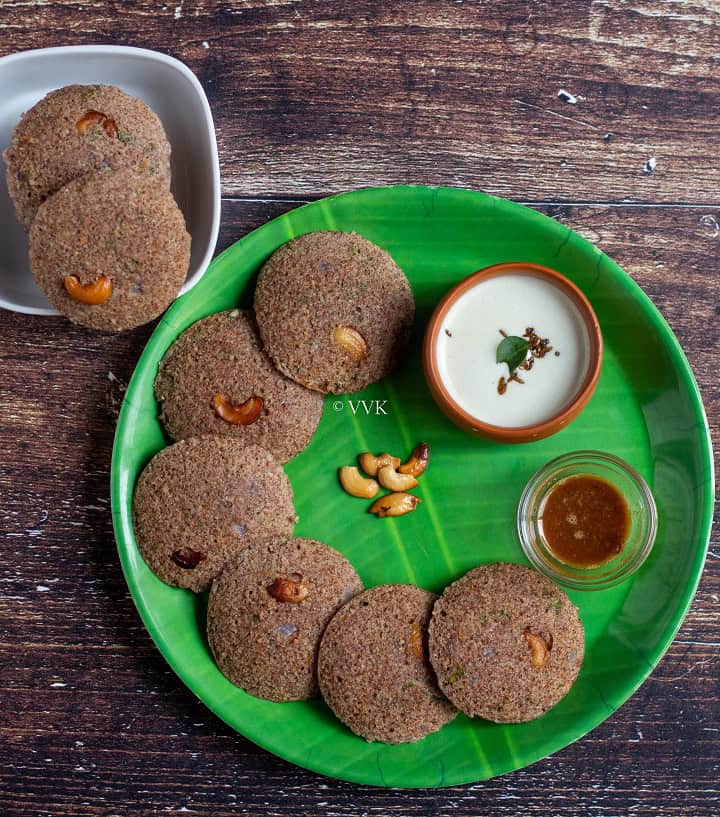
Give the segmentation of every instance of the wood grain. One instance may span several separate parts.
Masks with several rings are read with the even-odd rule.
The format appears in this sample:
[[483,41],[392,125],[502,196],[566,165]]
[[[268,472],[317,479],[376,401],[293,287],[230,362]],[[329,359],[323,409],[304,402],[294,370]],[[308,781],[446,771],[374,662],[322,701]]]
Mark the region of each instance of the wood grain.
[[[4,696],[0,719],[0,814],[7,816],[97,817],[175,814],[220,817],[235,815],[503,815],[666,815],[712,817],[720,804],[717,770],[720,759],[717,695],[720,670],[720,542],[717,532],[693,608],[660,666],[626,705],[586,738],[528,769],[474,786],[401,793],[360,787],[322,778],[269,756],[232,732],[187,691],[163,661],[135,613],[116,556],[108,507],[108,476],[114,421],[111,398],[119,394],[107,374],[126,381],[150,332],[149,326],[120,336],[93,334],[57,318],[34,318],[0,312],[0,350],[3,375],[0,396],[0,558],[1,592],[0,681]],[[716,381],[718,239],[707,217],[720,218],[717,208],[554,206],[538,207],[593,240],[628,270],[660,306],[693,362],[715,435],[719,429],[720,393]],[[225,201],[220,249],[297,203]]]
[[[361,186],[410,182],[468,186],[527,202],[586,236],[623,266],[655,301],[680,339],[700,384],[715,445],[720,439],[720,388],[717,375],[720,247],[720,131],[720,6],[700,0],[505,0],[416,0],[410,3],[289,0],[172,0],[166,4],[144,0],[0,0],[0,56],[28,48],[101,42],[158,48],[187,62],[203,82],[216,118],[225,200],[219,250],[275,215],[324,194]],[[488,783],[436,791],[395,792],[360,787],[319,777],[268,755],[232,732],[189,693],[164,663],[133,608],[116,556],[108,503],[109,466],[117,404],[152,326],[115,337],[90,333],[59,318],[37,318],[0,312],[0,813],[4,817],[103,817],[273,815],[408,815],[508,817],[651,817],[712,817],[720,812],[720,535],[714,530],[708,560],[692,609],[663,661],[631,700],[591,734],[547,760]],[[578,99],[574,105],[557,96],[562,88]]]
[[[0,7],[0,54],[38,46],[109,42],[161,48],[188,63],[205,85],[217,122],[224,192],[232,196],[313,196],[355,187],[399,183],[447,184],[477,188],[506,197],[536,201],[617,201],[717,203],[720,179],[717,160],[720,95],[720,8],[716,3],[645,0],[588,0],[565,3],[531,0],[375,2],[219,2],[215,0],[104,2],[82,0],[66,3],[5,0]],[[576,97],[577,104],[567,104],[557,96],[562,88]],[[657,160],[654,172],[644,172],[650,158]]]

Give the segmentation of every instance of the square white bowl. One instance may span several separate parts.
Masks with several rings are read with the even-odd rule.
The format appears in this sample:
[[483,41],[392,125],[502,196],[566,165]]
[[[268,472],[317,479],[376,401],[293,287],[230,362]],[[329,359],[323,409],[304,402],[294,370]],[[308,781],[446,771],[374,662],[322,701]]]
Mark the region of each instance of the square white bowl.
[[[22,115],[50,91],[71,84],[109,84],[145,101],[161,120],[172,148],[172,191],[183,213],[192,240],[190,265],[186,282],[180,294],[189,290],[201,278],[212,259],[219,229],[221,193],[218,154],[212,115],[205,93],[196,76],[182,62],[159,52],[124,46],[92,45],[31,50],[0,58],[0,154],[9,144],[12,132]],[[29,268],[27,237],[17,221],[7,190],[4,165],[0,162],[0,307],[30,314],[58,314],[35,284]]]

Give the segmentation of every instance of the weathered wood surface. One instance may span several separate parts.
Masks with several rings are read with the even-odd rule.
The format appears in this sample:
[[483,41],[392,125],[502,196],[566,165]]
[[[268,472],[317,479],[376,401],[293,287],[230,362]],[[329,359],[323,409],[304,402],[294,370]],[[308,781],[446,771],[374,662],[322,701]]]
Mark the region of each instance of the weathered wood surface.
[[[718,149],[720,10],[716,3],[644,0],[564,3],[522,2],[315,3],[266,0],[243,2],[43,2],[0,0],[0,55],[24,48],[73,43],[114,42],[158,48],[186,60],[204,82],[217,122],[225,196],[220,249],[280,212],[328,192],[374,184],[422,182],[472,186],[531,203],[597,243],[638,281],[668,318],[695,369],[716,443],[720,432],[720,388],[718,384],[720,220]],[[720,616],[720,536],[714,532],[708,561],[693,608],[663,662],[629,702],[590,735],[549,759],[495,781],[440,791],[392,792],[335,782],[291,766],[238,737],[190,694],[164,663],[134,611],[117,561],[108,506],[108,474],[118,387],[108,375],[127,381],[152,326],[110,339],[72,326],[59,318],[35,318],[0,312],[0,813],[4,817],[300,815],[475,815],[505,817],[560,815],[712,817],[720,812]],[[572,106],[556,98],[560,87],[585,98]],[[649,156],[658,158],[654,173],[642,173]]]
[[[539,0],[415,0],[411,2],[296,2],[289,0],[128,2],[3,0],[0,4],[0,55],[29,47],[104,42],[131,44],[162,49],[187,62],[204,82],[217,121],[224,190],[232,196],[317,195],[359,186],[414,182],[466,186],[517,199],[563,201],[620,201],[717,203],[720,183],[717,153],[720,100],[720,8],[715,1],[579,0],[564,3]],[[562,88],[578,98],[576,105],[563,102],[557,95]],[[652,174],[643,170],[653,156],[657,163]]]

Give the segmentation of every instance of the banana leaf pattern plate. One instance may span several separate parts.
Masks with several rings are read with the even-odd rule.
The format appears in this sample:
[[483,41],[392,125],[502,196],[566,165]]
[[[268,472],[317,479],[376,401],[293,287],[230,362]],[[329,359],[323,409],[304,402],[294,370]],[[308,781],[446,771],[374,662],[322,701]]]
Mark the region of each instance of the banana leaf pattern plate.
[[[521,768],[568,745],[603,721],[632,695],[666,651],[692,601],[706,555],[714,496],[712,456],[703,406],[692,373],[675,336],[647,296],[613,261],[570,229],[528,208],[476,192],[449,188],[392,187],[354,191],[297,208],[254,231],[219,256],[199,284],[170,307],[147,344],[128,388],[118,424],[113,455],[111,492],[116,539],[128,586],[148,630],[173,670],[208,707],[237,731],[278,756],[326,775],[378,786],[433,787],[482,780]],[[323,540],[347,555],[368,587],[383,582],[412,582],[435,593],[475,565],[500,560],[526,563],[515,532],[515,509],[526,481],[545,461],[567,451],[592,448],[609,451],[629,461],[646,478],[658,502],[659,528],[654,550],[640,571],[619,587],[599,592],[570,592],[586,627],[586,658],[575,686],[563,701],[537,721],[502,726],[464,716],[415,744],[392,746],[364,742],[339,723],[321,700],[280,704],[255,699],[229,683],[214,665],[204,634],[205,599],[163,584],[151,573],[139,555],[132,528],[132,492],[137,477],[151,456],[167,444],[152,391],[158,363],[176,336],[197,319],[222,309],[251,305],[257,270],[275,249],[293,237],[314,230],[354,230],[389,251],[409,277],[418,309],[410,349],[395,374],[354,395],[326,397],[322,421],[309,447],[285,467],[294,489],[299,522],[295,534]],[[486,265],[522,259],[553,267],[574,281],[594,304],[605,339],[604,365],[597,391],[582,415],[559,434],[535,443],[510,447],[474,439],[454,427],[435,406],[423,381],[420,352],[424,328],[436,302],[459,280]],[[366,504],[342,492],[336,470],[365,449],[406,455],[421,439],[430,443],[431,463],[416,491],[423,503],[409,516],[379,520],[367,512]]]

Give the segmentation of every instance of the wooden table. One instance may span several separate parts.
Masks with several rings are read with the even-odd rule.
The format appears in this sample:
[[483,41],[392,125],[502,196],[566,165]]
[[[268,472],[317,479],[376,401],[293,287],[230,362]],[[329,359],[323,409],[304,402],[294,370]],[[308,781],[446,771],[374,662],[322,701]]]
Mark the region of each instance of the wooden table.
[[[602,0],[551,3],[544,0],[356,2],[283,0],[135,2],[1,0],[0,53],[59,44],[118,43],[161,49],[187,62],[204,84],[216,119],[224,193],[220,250],[277,214],[320,196],[355,187],[411,182],[471,187],[520,201],[569,225],[617,260],[649,294],[677,333],[699,381],[716,442],[720,417],[718,374],[720,191],[718,112],[720,105],[720,9],[716,1]],[[717,531],[693,608],[661,664],[629,703],[585,738],[532,767],[486,783],[443,790],[393,792],[340,783],[290,766],[239,737],[205,709],[170,671],[139,621],[122,576],[115,550],[108,503],[108,475],[117,400],[153,327],[114,337],[91,333],[59,319],[4,313],[0,314],[0,690],[0,813],[3,817],[149,815],[539,815],[668,815],[710,817],[719,813],[720,546]]]

